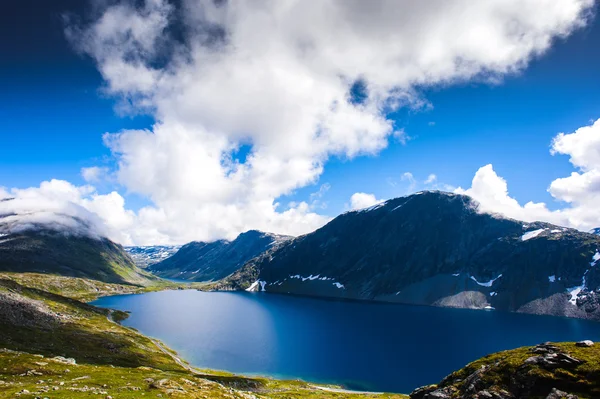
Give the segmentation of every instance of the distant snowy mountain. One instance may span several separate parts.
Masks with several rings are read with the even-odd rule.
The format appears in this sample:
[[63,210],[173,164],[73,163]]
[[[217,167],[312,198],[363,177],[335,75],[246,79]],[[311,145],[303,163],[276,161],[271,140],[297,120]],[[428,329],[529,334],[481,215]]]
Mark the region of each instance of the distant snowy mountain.
[[596,228],[595,228],[589,231],[589,233],[597,235],[600,235],[600,227]]
[[128,247],[125,247],[125,251],[130,255],[138,267],[144,268],[162,261],[168,258],[177,252],[181,246],[132,246]]

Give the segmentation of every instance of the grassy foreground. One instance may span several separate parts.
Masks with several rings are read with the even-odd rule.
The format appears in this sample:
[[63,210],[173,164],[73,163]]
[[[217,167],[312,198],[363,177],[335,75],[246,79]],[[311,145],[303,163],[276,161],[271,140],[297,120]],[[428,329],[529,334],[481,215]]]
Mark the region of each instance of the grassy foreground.
[[11,280],[19,284],[30,288],[34,288],[84,302],[92,301],[100,297],[105,296],[141,293],[171,289],[203,289],[208,285],[205,283],[178,283],[161,279],[153,280],[146,284],[142,285],[109,283],[85,278],[71,277],[49,274],[29,273],[0,272],[0,279]]
[[[0,279],[0,398],[138,398],[143,397],[220,398],[403,398],[407,396],[390,394],[360,394],[331,390],[300,381],[283,381],[265,378],[249,378],[225,373],[194,370],[161,343],[111,321],[126,317],[125,313],[93,307],[77,299],[89,300],[100,295],[138,292],[165,287],[140,287],[100,283],[90,280],[52,276],[7,274],[2,273]],[[69,296],[57,295],[57,291]]]

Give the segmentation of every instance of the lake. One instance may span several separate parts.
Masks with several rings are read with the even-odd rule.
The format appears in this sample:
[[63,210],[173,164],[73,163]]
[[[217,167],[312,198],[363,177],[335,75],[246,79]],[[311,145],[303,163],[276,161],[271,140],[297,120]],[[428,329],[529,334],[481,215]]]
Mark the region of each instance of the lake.
[[451,372],[488,353],[549,341],[600,340],[600,323],[574,319],[474,310],[453,309],[378,303],[327,300],[262,293],[230,292],[206,292],[183,290],[99,298],[93,305],[131,311],[130,318],[123,322],[147,335],[160,339],[195,366],[249,375],[263,375],[281,378],[298,378],[309,381],[340,384],[350,389],[399,392],[406,393],[419,386],[437,382]]

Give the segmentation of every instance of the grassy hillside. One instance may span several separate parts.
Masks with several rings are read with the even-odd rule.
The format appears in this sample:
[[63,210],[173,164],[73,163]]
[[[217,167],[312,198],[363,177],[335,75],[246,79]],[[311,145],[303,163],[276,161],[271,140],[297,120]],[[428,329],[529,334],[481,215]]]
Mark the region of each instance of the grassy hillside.
[[[97,308],[67,297],[19,284],[16,280],[23,279],[34,285],[49,281],[46,274],[33,279],[20,275],[0,276],[0,398],[88,398],[92,397],[137,398],[144,395],[168,397],[199,398],[403,398],[403,395],[375,395],[355,394],[297,381],[284,381],[262,378],[249,378],[223,373],[194,370],[162,344],[140,334],[135,330],[121,326],[111,320],[127,317],[126,313]],[[72,295],[86,297],[88,288],[107,288],[93,285],[100,283],[77,279],[68,284],[63,276],[53,282],[68,288]],[[120,290],[117,286],[109,285],[108,290]]]
[[411,399],[446,398],[548,398],[552,399],[567,398],[600,398],[600,345],[596,344],[590,347],[580,347],[573,343],[548,344],[526,347],[492,354],[469,364],[464,368],[451,374],[438,384],[418,389],[411,394]]
[[69,235],[49,230],[37,230],[5,235],[0,240],[0,271],[48,273],[74,277],[80,277],[115,283],[148,284],[153,277],[149,274],[136,267],[130,256],[124,251],[123,247],[105,238],[93,238],[85,236]]
[[92,301],[103,296],[131,294],[170,289],[202,289],[207,285],[202,283],[177,283],[166,280],[158,279],[153,280],[145,286],[126,284],[106,283],[101,281],[82,278],[78,278],[49,274],[0,272],[0,279],[5,279],[14,281],[25,287],[33,288],[64,296],[73,299],[85,302]]

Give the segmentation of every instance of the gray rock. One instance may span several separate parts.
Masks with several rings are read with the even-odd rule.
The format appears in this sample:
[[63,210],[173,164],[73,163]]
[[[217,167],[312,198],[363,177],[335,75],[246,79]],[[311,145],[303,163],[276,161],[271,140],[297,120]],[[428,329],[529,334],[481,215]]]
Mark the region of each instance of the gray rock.
[[548,399],[578,399],[578,396],[566,393],[555,388],[553,388],[549,395],[545,398]]
[[594,342],[590,340],[584,340],[576,343],[576,346],[579,347],[590,347],[594,345]]

